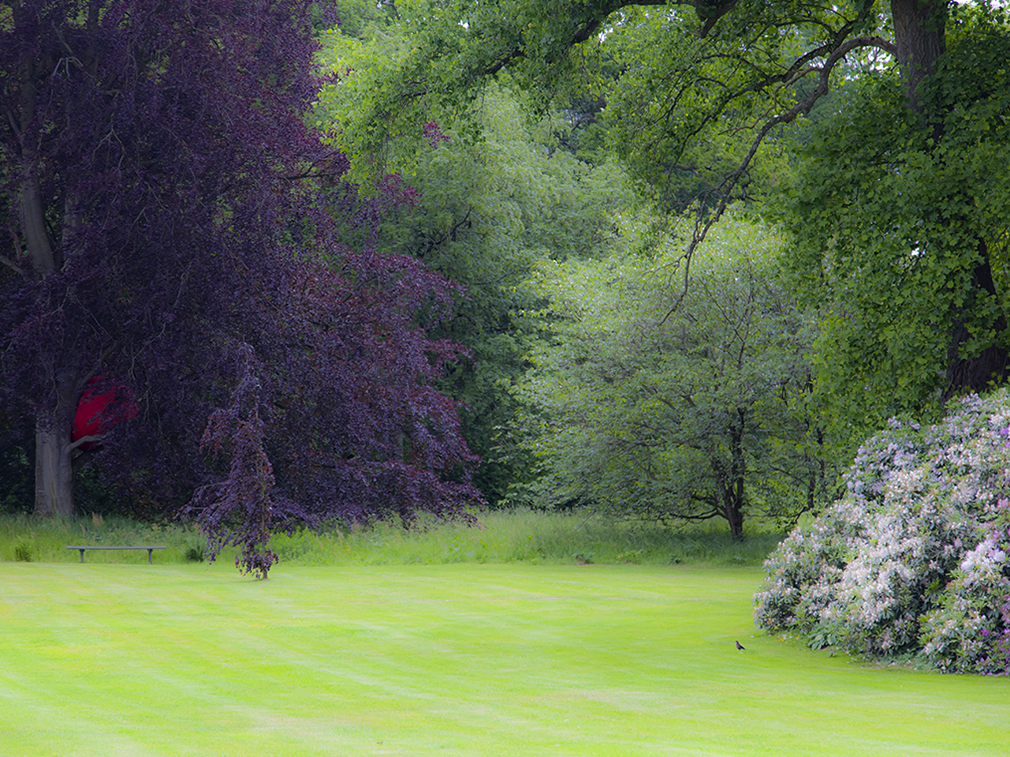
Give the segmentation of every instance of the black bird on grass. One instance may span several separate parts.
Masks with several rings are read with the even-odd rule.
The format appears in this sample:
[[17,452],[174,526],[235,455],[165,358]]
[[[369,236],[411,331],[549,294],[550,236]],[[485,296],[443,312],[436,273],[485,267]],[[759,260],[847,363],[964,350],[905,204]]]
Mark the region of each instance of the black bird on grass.
[[739,641],[736,641],[735,644],[737,649],[740,650],[745,650],[745,647],[742,646]]

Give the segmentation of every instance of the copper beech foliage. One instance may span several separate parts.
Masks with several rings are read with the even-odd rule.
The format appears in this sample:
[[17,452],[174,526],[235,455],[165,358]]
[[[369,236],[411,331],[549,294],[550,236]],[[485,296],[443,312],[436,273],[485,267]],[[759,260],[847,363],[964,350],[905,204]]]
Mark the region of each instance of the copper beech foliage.
[[311,78],[311,3],[300,0],[31,0],[0,4],[0,263],[0,359],[5,417],[35,433],[41,448],[55,449],[58,464],[35,480],[37,491],[59,489],[59,466],[83,455],[68,431],[78,399],[88,379],[101,374],[131,388],[139,414],[106,435],[93,455],[109,481],[159,512],[187,505],[216,546],[238,544],[241,567],[265,577],[275,558],[265,546],[271,529],[331,518],[362,520],[396,513],[409,519],[420,508],[453,513],[480,496],[469,486],[467,469],[477,462],[460,436],[455,404],[431,387],[458,347],[428,338],[427,330],[449,315],[451,284],[413,260],[341,244],[348,228],[365,240],[383,205],[411,199],[395,192],[395,180],[376,199],[364,201],[340,180],[347,161],[325,149],[303,120],[317,84]]

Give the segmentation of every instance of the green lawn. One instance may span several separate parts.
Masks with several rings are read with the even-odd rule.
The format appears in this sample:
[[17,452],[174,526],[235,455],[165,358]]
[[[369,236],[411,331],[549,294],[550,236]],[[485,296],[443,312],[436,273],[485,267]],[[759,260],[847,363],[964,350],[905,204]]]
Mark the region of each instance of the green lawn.
[[278,566],[265,583],[243,578],[229,565],[149,565],[142,563],[0,563],[0,754],[6,756],[87,755],[574,755],[1010,755],[1010,680],[951,676],[867,667],[760,634],[751,622],[751,596],[761,578],[759,569],[670,566],[447,565],[316,567]]

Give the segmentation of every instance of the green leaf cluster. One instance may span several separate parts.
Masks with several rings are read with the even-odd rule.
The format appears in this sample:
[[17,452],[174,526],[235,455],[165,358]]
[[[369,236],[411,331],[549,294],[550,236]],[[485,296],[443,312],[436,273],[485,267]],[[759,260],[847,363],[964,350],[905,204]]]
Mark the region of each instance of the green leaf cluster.
[[[341,125],[330,133],[331,142],[352,157],[352,178],[361,183],[381,177],[391,143],[406,135],[418,135],[425,121],[455,122],[459,135],[478,142],[481,132],[475,117],[491,83],[507,85],[538,115],[560,107],[581,157],[603,162],[611,154],[620,156],[666,207],[683,210],[703,195],[720,196],[723,178],[743,161],[750,148],[755,128],[769,113],[792,106],[796,97],[789,87],[768,95],[769,85],[783,76],[801,47],[795,36],[781,33],[765,18],[749,32],[735,26],[702,39],[696,12],[575,0],[499,0],[477,3],[470,0],[406,0],[396,5],[396,15],[375,13],[364,23],[356,4],[343,0],[351,8],[350,21],[326,35],[319,65],[334,80],[320,94],[318,124],[335,119]],[[789,166],[774,138],[768,142],[733,192],[736,198],[748,199],[783,181]],[[752,8],[744,17],[751,20],[762,13]]]
[[[520,401],[511,390],[529,365],[526,358],[540,325],[530,314],[541,308],[540,295],[526,283],[532,269],[541,261],[606,256],[617,239],[613,216],[640,202],[628,177],[614,164],[591,166],[558,148],[556,118],[532,119],[524,102],[507,88],[488,87],[464,124],[448,120],[444,129],[432,114],[414,133],[405,132],[386,143],[380,167],[387,179],[399,182],[412,201],[386,208],[377,237],[369,242],[383,252],[412,255],[461,286],[453,319],[434,333],[467,346],[471,356],[458,364],[442,387],[463,403],[464,433],[470,447],[484,459],[474,481],[492,504],[502,500],[510,483],[525,476],[526,456],[516,453],[514,433]],[[358,120],[371,118],[368,112],[319,111],[330,133],[359,129]],[[351,153],[352,164],[375,166]],[[476,126],[480,140],[468,138]]]
[[643,243],[643,228],[656,227],[640,214],[619,218],[623,244],[605,259],[543,262],[535,271],[533,284],[551,304],[545,315],[554,333],[531,354],[534,365],[522,386],[523,397],[537,410],[528,444],[542,462],[544,474],[527,493],[538,505],[561,506],[571,502],[592,503],[606,511],[663,519],[726,518],[736,536],[746,514],[759,511],[790,517],[820,502],[835,479],[826,461],[826,441],[807,402],[812,373],[804,354],[813,338],[813,325],[780,284],[776,271],[782,240],[771,228],[737,215],[719,225],[696,254],[685,289],[680,248],[691,224],[683,220]]
[[[1010,35],[999,18],[962,13],[949,31],[947,54],[941,58],[935,75],[921,85],[924,117],[907,107],[907,97],[894,70],[883,69],[846,84],[803,134],[797,180],[779,207],[791,237],[788,258],[792,284],[807,301],[821,304],[824,328],[816,349],[821,397],[845,423],[872,428],[889,415],[935,407],[944,390],[957,328],[964,329],[956,357],[972,357],[993,346],[1007,347],[1007,243],[1010,212],[1010,175],[1004,155],[1010,136],[1010,89],[1007,85]],[[992,287],[985,287],[985,269],[992,269]]]
[[600,44],[601,54],[613,57],[618,73],[602,91],[607,104],[600,118],[605,146],[624,160],[637,177],[649,184],[657,200],[666,208],[682,211],[697,202],[712,203],[728,190],[736,200],[755,199],[781,185],[791,170],[778,140],[769,138],[732,191],[722,183],[743,163],[751,147],[756,128],[772,114],[793,107],[797,95],[787,87],[770,94],[764,88],[787,69],[800,48],[793,35],[769,34],[761,24],[743,31],[735,27],[700,37],[697,14],[667,9],[630,9],[617,16]]

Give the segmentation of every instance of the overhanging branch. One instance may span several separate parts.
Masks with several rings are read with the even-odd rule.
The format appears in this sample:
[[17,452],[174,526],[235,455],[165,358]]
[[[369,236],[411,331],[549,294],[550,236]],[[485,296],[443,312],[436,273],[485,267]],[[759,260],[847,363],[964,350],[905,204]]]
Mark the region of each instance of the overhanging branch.
[[746,155],[740,163],[712,192],[718,195],[718,201],[713,212],[707,215],[703,215],[703,208],[699,208],[692,237],[681,258],[684,264],[681,290],[666,314],[659,320],[658,325],[665,323],[679,308],[687,294],[690,280],[690,263],[694,253],[706,237],[709,231],[721,218],[729,204],[732,192],[745,174],[762,143],[769,133],[778,126],[792,122],[801,115],[808,114],[818,100],[828,93],[831,74],[834,68],[846,55],[854,50],[869,47],[879,49],[891,55],[896,55],[894,44],[878,36],[862,36],[846,39],[847,33],[857,22],[853,22],[839,31],[830,53],[821,66],[806,65],[820,56],[814,53],[826,51],[823,46],[802,56],[787,72],[792,74],[788,78],[776,77],[764,81],[788,87],[810,74],[817,74],[817,84],[810,94],[787,111],[768,118],[757,132]]

